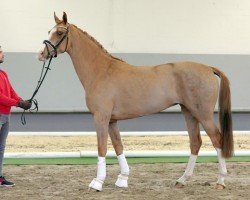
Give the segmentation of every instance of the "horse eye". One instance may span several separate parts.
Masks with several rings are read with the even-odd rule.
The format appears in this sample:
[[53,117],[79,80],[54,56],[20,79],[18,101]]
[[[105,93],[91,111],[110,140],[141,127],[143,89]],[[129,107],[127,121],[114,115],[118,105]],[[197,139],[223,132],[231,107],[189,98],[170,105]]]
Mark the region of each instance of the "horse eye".
[[64,33],[62,32],[57,32],[58,35],[62,35]]

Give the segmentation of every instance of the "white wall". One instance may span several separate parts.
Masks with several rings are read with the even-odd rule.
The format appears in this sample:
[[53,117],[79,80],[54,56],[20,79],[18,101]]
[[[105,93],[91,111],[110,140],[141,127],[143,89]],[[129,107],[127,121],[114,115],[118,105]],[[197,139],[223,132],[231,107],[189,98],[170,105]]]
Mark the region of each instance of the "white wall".
[[13,52],[36,52],[40,47],[43,40],[47,38],[47,31],[54,25],[53,14],[54,10],[60,17],[63,11],[67,12],[69,22],[74,24],[88,32],[104,45],[104,47],[112,53],[187,53],[216,54],[250,54],[250,0],[155,0],[52,0],[0,0],[0,17],[1,21],[0,42],[6,51]]
[[69,22],[74,24],[83,29],[85,29],[94,34],[96,38],[100,39],[104,46],[110,46],[110,37],[109,30],[112,29],[110,8],[112,8],[112,1],[108,0],[76,0],[72,1],[68,0],[0,0],[1,3],[0,8],[0,20],[2,18],[0,36],[0,42],[6,51],[11,52],[37,52],[40,48],[43,40],[48,38],[48,32],[55,24],[53,15],[54,10],[60,19],[62,15],[63,10],[68,14]]
[[[35,54],[42,45],[42,41],[48,37],[47,33],[54,25],[53,11],[61,18],[63,10],[67,12],[69,22],[76,25],[93,36],[111,53],[116,53],[131,64],[146,65],[173,62],[185,59],[215,66],[223,70],[231,82],[233,111],[250,111],[249,73],[250,49],[250,0],[244,0],[70,0],[0,0],[0,44],[7,53],[5,61],[0,67],[7,71],[17,92],[24,98],[30,98],[39,77],[41,63],[35,58]],[[53,61],[52,69],[37,96],[40,103],[40,111],[87,111],[84,98],[84,91],[74,71],[71,61],[67,55],[62,55]]]

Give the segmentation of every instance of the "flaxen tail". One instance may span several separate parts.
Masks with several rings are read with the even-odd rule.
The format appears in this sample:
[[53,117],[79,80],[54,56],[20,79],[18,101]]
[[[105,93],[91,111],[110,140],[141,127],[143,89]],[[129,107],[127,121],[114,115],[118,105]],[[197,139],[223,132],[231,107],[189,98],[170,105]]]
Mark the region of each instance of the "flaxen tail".
[[221,80],[220,86],[219,99],[219,118],[221,131],[222,135],[222,139],[221,143],[222,147],[222,156],[226,158],[233,156],[234,150],[233,134],[232,125],[231,105],[231,101],[230,84],[228,79],[223,72],[213,67],[212,68],[215,74],[219,76]]

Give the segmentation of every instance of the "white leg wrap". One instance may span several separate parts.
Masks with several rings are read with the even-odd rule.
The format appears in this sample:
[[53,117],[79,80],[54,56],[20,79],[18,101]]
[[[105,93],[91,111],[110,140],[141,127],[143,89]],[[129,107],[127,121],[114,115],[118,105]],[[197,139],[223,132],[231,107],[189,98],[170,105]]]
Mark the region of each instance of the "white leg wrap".
[[122,155],[117,156],[121,171],[121,174],[125,175],[129,175],[129,167],[127,163],[127,161],[124,154],[120,154]]
[[106,177],[106,162],[105,157],[98,157],[98,162],[97,175],[97,179],[104,181]]
[[105,157],[98,157],[97,172],[97,178],[94,178],[89,185],[89,188],[93,188],[94,189],[100,191],[102,190],[102,186],[104,181],[106,177],[106,162]]
[[196,163],[197,155],[195,155],[191,154],[189,158],[189,160],[185,171],[182,177],[181,177],[176,181],[179,183],[183,183],[181,184],[185,185],[187,180],[190,179],[191,175],[192,176],[194,168]]
[[119,163],[121,171],[121,174],[118,175],[118,178],[115,184],[116,186],[121,187],[128,187],[128,181],[127,183],[128,179],[129,171],[129,167],[128,165],[124,154],[120,154],[122,155],[117,156]]
[[221,149],[217,148],[215,148],[217,152],[218,159],[219,165],[219,174],[217,184],[221,184],[221,185],[225,186],[225,185],[224,181],[227,174],[227,172],[225,158],[223,158],[221,153]]

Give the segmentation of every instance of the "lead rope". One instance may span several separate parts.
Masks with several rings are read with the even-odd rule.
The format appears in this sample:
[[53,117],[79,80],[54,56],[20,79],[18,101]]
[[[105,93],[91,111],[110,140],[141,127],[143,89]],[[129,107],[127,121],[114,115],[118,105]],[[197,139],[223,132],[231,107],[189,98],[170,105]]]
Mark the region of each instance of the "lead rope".
[[[42,70],[40,76],[40,78],[39,78],[37,86],[32,96],[28,101],[31,103],[34,103],[35,107],[31,109],[29,109],[29,112],[33,114],[33,113],[37,113],[39,108],[38,107],[38,101],[35,99],[34,98],[39,90],[45,78],[48,71],[48,70],[52,70],[50,68],[50,66],[53,56],[50,56],[49,61],[47,67],[45,67],[46,62],[46,60],[43,64]],[[21,121],[22,125],[26,125],[26,119],[25,114],[26,110],[25,109],[22,113],[21,117]],[[45,71],[44,73],[44,69],[46,69]]]

